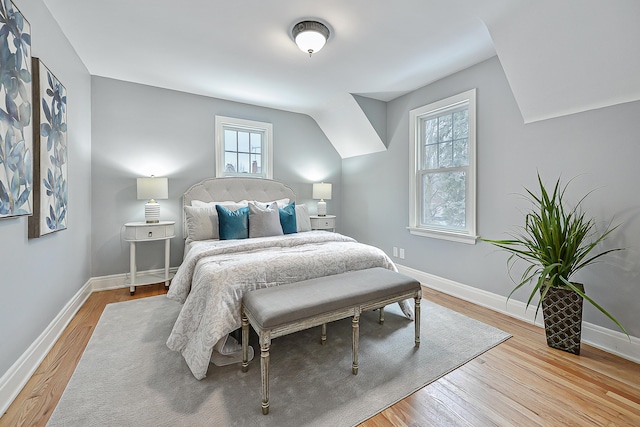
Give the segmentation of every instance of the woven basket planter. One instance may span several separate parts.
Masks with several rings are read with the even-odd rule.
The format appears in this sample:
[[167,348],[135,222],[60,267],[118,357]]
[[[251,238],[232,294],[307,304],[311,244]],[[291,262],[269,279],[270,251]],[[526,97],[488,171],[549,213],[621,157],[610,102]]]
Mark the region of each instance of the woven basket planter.
[[[543,299],[542,304],[544,319],[546,337],[548,346],[554,348],[578,355],[580,352],[583,298],[575,292],[569,289],[551,287]],[[580,290],[584,291],[583,285],[574,283]]]

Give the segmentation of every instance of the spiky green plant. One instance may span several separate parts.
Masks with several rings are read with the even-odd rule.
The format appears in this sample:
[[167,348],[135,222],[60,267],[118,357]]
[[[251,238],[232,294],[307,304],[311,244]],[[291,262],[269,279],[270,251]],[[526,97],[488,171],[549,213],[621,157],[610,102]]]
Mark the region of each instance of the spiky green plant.
[[[628,336],[626,329],[606,310],[597,303],[571,281],[571,277],[579,270],[593,263],[603,256],[612,252],[622,250],[622,248],[610,249],[594,254],[593,250],[618,227],[612,227],[610,222],[602,233],[597,233],[595,221],[585,216],[580,207],[581,203],[589,194],[585,195],[573,208],[566,207],[564,198],[568,183],[562,187],[558,178],[551,194],[547,189],[538,173],[539,195],[525,188],[527,194],[526,198],[532,202],[532,209],[525,217],[525,224],[518,232],[509,234],[513,239],[501,240],[481,239],[511,253],[507,261],[509,274],[516,285],[509,295],[507,300],[519,289],[530,283],[534,284],[526,304],[528,308],[536,294],[540,292],[541,296],[536,308],[536,317],[544,298],[551,287],[570,289],[578,294],[609,318]],[[514,280],[510,272],[519,260],[530,264],[524,271],[519,280]]]

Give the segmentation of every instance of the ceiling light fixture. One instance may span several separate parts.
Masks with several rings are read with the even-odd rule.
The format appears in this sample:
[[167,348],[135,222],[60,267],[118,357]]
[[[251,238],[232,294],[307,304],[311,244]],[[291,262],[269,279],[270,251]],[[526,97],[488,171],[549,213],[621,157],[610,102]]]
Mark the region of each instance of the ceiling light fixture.
[[316,21],[303,21],[298,23],[293,27],[292,32],[293,39],[301,50],[308,53],[309,53],[310,58],[313,53],[320,51],[325,44],[329,37],[330,31],[324,24]]

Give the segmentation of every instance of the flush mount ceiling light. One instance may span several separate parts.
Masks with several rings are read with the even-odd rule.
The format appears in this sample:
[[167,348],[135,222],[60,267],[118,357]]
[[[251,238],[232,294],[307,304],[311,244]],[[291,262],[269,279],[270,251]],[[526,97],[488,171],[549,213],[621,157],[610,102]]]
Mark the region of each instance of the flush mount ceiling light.
[[330,31],[324,24],[316,21],[302,21],[295,25],[292,30],[292,36],[299,48],[304,52],[309,53],[310,58],[313,53],[320,51],[329,37]]

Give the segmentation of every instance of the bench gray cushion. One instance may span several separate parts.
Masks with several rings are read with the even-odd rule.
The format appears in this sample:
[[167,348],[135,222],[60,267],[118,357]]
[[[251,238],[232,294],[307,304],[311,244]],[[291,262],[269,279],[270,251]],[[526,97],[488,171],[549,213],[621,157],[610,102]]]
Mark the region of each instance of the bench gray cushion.
[[337,310],[357,306],[362,303],[420,289],[420,284],[417,280],[405,275],[382,268],[372,268],[318,278],[280,286],[255,290],[244,294],[243,301],[246,311],[251,313],[260,328],[267,329]]

